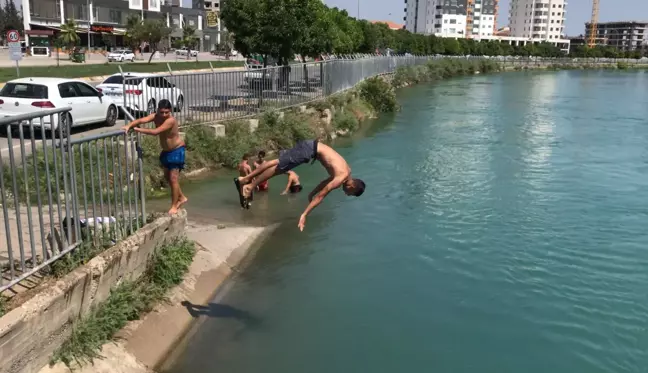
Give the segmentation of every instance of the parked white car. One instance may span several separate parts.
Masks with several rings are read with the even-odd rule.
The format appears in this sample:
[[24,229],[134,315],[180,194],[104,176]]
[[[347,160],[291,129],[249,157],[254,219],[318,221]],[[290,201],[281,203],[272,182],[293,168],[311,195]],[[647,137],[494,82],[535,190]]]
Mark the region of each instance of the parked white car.
[[180,48],[182,49],[177,49],[175,52],[176,55],[186,56],[188,55],[191,57],[196,57],[198,54],[198,52],[199,51],[188,48]]
[[182,111],[184,104],[184,93],[165,77],[161,75],[148,73],[130,73],[119,74],[115,74],[109,77],[96,88],[117,104],[132,112],[139,112],[154,113],[160,100],[165,99],[169,100],[172,104],[175,111]]
[[[38,127],[42,126],[46,130],[54,130],[58,136],[59,124],[63,133],[66,137],[72,127],[97,123],[104,123],[108,126],[113,126],[117,123],[118,109],[115,103],[92,86],[82,81],[58,78],[24,78],[8,81],[0,91],[0,116],[7,117],[29,113],[36,113],[43,110],[70,106],[71,112],[61,115],[61,124],[58,115],[53,116],[53,124],[49,117],[45,117],[42,124],[40,119],[36,119],[31,122]],[[16,124],[29,125],[28,121]]]
[[116,50],[111,52],[110,52],[107,57],[109,62],[122,62],[127,61],[134,62],[135,60],[135,56],[133,52],[128,50]]

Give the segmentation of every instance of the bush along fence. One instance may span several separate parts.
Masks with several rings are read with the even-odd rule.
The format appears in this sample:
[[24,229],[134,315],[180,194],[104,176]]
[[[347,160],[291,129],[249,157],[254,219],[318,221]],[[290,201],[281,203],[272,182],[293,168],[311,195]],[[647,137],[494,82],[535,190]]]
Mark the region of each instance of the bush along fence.
[[106,247],[129,235],[144,224],[146,213],[145,198],[141,187],[143,178],[141,152],[137,151],[140,141],[138,135],[115,131],[74,140],[70,136],[71,108],[65,107],[0,119],[0,130],[7,134],[8,148],[0,151],[0,195],[4,224],[0,232],[0,263],[2,274],[0,278],[0,292],[34,274],[41,272],[61,271],[69,263],[79,260],[90,247]]

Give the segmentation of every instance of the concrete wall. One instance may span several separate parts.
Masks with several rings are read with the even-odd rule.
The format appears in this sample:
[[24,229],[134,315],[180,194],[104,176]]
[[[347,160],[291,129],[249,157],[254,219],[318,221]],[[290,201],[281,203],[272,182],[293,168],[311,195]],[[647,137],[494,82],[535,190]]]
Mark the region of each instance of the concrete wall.
[[0,318],[0,373],[26,373],[37,372],[48,363],[52,354],[63,342],[70,332],[71,322],[87,313],[90,308],[105,300],[110,295],[110,289],[125,279],[137,279],[145,270],[149,259],[157,246],[167,240],[184,234],[186,223],[186,214],[184,210],[175,217],[163,217],[144,227],[135,234],[99,255],[86,264],[54,283],[44,283],[43,289],[27,302]]

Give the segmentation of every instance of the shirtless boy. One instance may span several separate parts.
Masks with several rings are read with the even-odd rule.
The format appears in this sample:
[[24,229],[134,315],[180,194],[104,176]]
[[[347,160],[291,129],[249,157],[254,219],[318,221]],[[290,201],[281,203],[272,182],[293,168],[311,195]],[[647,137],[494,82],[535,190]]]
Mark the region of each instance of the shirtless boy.
[[239,163],[237,169],[238,167],[239,175],[241,176],[245,176],[249,175],[252,171],[252,169],[248,162],[249,158],[247,154],[244,154],[241,161]]
[[346,195],[359,197],[364,192],[365,184],[362,180],[351,178],[351,170],[344,158],[332,148],[315,140],[299,141],[292,149],[281,151],[278,159],[265,162],[265,164],[246,176],[235,178],[234,181],[239,192],[241,199],[251,198],[252,193],[259,184],[277,175],[285,173],[302,164],[319,160],[330,176],[322,181],[309,195],[309,204],[299,218],[298,228],[303,231],[308,214],[321,203],[324,198],[333,190],[341,187]]
[[[265,162],[265,158],[266,154],[264,150],[260,150],[257,156],[257,159],[254,163],[254,165],[255,169],[262,167]],[[269,189],[268,181],[266,180],[258,185],[258,187],[257,187],[259,191],[265,191]]]
[[293,171],[289,171],[285,174],[288,176],[288,181],[287,185],[285,189],[281,194],[281,195],[285,195],[289,193],[294,194],[301,192],[303,188],[302,187],[299,180],[299,176]]
[[[181,191],[178,179],[180,170],[184,169],[185,159],[185,145],[179,134],[179,129],[177,121],[172,115],[172,105],[169,100],[164,99],[159,101],[157,112],[142,118],[134,120],[122,128],[126,132],[134,128],[134,131],[148,135],[159,136],[159,141],[162,151],[159,158],[162,166],[164,169],[165,177],[170,186],[172,194],[172,203],[168,214],[175,214],[182,205],[188,201],[187,197]],[[155,129],[140,128],[139,125],[154,122]]]

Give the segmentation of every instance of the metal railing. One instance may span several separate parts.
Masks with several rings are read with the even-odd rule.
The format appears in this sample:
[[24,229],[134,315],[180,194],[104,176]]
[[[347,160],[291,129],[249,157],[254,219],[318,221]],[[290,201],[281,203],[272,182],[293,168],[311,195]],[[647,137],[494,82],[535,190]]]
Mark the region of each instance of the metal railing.
[[192,73],[175,73],[169,68],[168,73],[160,73],[145,77],[124,71],[118,85],[104,89],[104,93],[131,112],[135,116],[141,116],[153,112],[161,99],[168,99],[171,103],[181,124],[203,124],[252,116],[268,110],[280,109],[303,104],[326,97],[350,88],[369,77],[393,72],[399,67],[425,63],[431,57],[423,56],[401,56],[361,58],[357,56],[352,59],[341,59],[317,62],[292,64],[288,66],[272,66],[264,68],[259,65],[249,65],[245,71],[212,71]]
[[82,245],[109,246],[141,227],[146,217],[143,167],[138,134],[114,131],[72,140],[67,126],[71,108],[65,107],[9,117],[0,118],[0,128],[7,136],[8,148],[0,151],[0,200],[5,228],[0,230],[0,292],[32,275],[45,270],[58,259]]

